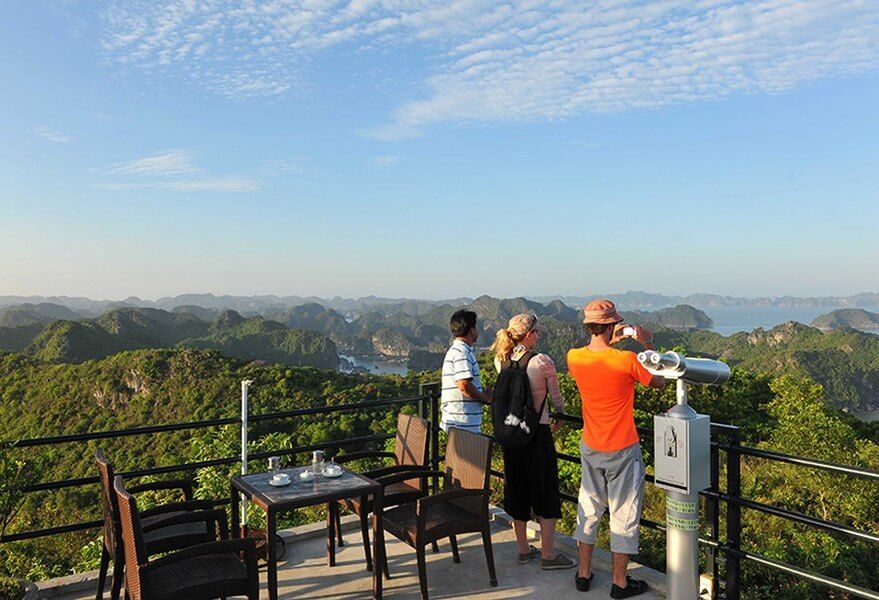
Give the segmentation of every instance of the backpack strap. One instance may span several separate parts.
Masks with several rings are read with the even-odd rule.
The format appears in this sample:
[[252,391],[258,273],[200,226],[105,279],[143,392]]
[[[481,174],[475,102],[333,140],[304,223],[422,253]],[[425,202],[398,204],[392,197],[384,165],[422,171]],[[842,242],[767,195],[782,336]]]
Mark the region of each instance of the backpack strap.
[[527,351],[516,363],[519,369],[526,369],[530,361],[537,354],[532,351]]
[[[518,360],[519,368],[526,369],[531,359],[535,357],[536,353],[532,351],[528,351],[524,356]],[[549,395],[549,391],[547,387],[547,392],[544,398],[539,410],[537,411],[538,417],[538,422],[542,415]]]

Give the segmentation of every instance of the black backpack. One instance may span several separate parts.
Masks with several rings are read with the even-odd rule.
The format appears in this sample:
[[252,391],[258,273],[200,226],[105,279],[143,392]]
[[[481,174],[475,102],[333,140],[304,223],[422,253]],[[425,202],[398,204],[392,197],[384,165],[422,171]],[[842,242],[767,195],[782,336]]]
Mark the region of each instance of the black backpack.
[[530,443],[536,433],[546,400],[542,404],[539,411],[535,411],[530,385],[527,374],[527,365],[535,353],[529,352],[517,361],[506,360],[501,363],[501,369],[496,382],[491,405],[494,435],[503,448],[520,448]]

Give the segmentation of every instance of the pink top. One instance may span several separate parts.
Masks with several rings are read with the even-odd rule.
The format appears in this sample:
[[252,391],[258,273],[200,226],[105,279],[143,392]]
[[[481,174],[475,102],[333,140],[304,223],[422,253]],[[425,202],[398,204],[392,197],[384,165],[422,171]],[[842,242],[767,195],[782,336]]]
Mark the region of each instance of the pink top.
[[[540,420],[540,424],[549,424],[548,405],[552,403],[558,413],[564,409],[564,400],[560,391],[556,369],[553,361],[547,354],[537,354],[528,362],[527,373],[536,411],[547,398]],[[500,372],[500,362],[496,357],[494,361],[496,369]],[[514,350],[513,357],[522,355],[517,353],[518,347]]]

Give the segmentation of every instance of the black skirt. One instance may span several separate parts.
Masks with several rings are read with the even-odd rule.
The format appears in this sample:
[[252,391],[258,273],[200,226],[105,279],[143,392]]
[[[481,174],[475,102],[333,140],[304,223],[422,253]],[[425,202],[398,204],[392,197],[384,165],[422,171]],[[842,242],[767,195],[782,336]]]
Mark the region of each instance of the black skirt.
[[504,509],[513,519],[526,521],[531,519],[532,514],[545,518],[561,518],[557,457],[550,426],[541,424],[530,443],[520,448],[503,448],[504,466]]

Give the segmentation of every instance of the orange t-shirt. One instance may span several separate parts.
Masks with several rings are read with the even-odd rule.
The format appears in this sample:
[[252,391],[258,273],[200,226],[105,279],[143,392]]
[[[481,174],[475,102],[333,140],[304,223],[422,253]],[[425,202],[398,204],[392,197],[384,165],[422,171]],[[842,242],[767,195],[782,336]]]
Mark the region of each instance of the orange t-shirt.
[[584,423],[583,440],[587,446],[597,451],[608,452],[619,450],[639,442],[634,420],[634,382],[648,385],[652,376],[638,361],[633,352],[610,349],[595,352],[583,347],[570,350],[567,357],[569,371],[575,380],[581,397],[582,414]]

